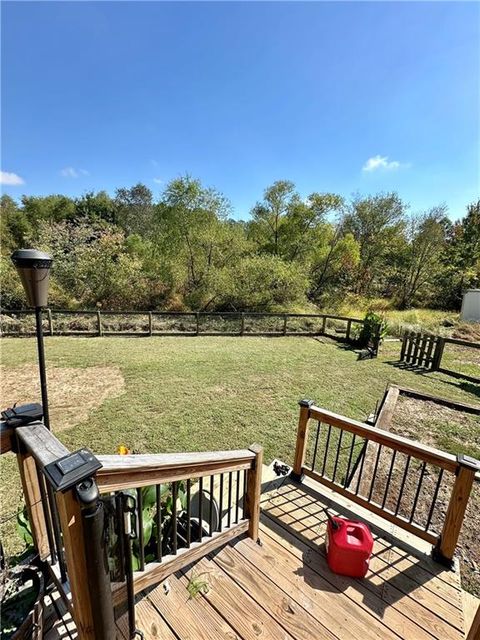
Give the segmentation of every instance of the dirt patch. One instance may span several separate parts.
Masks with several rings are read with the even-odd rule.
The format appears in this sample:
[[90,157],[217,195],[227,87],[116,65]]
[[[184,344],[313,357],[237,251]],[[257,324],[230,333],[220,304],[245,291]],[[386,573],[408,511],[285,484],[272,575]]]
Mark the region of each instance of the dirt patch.
[[476,342],[480,342],[480,323],[463,323],[458,325],[454,330],[452,334],[452,337],[460,339],[472,341]]
[[[62,367],[49,367],[47,373],[50,415],[52,430],[57,432],[85,421],[93,410],[100,406],[107,399],[121,395],[124,389],[125,382],[120,368],[112,366],[97,366],[84,368]],[[34,401],[40,401],[40,385],[38,377],[38,369],[36,365],[29,364],[13,368],[0,367],[2,409],[15,403],[21,404]]]

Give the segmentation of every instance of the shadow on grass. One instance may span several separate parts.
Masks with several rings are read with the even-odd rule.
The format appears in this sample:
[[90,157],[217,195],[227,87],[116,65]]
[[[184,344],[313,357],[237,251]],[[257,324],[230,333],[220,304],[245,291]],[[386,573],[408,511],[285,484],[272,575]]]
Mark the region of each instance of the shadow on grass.
[[[442,384],[451,386],[458,390],[465,392],[480,398],[480,383],[478,384],[458,378],[447,379],[436,377],[434,381]],[[407,371],[417,375],[429,377],[431,374],[438,373],[443,373],[443,376],[449,376],[446,373],[428,370],[428,369],[407,363],[398,361],[388,361],[385,363],[403,371]]]

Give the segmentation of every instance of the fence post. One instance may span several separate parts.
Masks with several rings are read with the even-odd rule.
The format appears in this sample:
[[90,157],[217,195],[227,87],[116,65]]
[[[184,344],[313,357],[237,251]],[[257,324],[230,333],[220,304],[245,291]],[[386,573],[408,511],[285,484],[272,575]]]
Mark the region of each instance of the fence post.
[[196,319],[196,333],[197,337],[199,335],[200,323],[200,315],[198,311],[197,311],[195,315]]
[[302,468],[304,464],[308,437],[308,423],[310,415],[310,407],[315,403],[310,400],[304,399],[299,402],[300,409],[300,413],[297,432],[296,446],[293,469],[290,475],[292,479],[301,482],[303,478]]
[[97,316],[97,332],[98,336],[102,336],[103,334],[101,320],[101,314],[99,310],[96,312]]
[[260,501],[261,497],[262,466],[263,464],[263,449],[259,444],[254,444],[248,449],[255,454],[254,464],[252,468],[248,470],[245,509],[245,515],[249,520],[248,536],[255,541],[259,540]]
[[284,319],[282,332],[284,336],[286,335],[287,331],[287,327],[288,315],[286,314],[284,314]]
[[400,356],[399,360],[402,361],[404,360],[406,350],[408,341],[408,332],[405,332],[403,336],[401,349]]
[[346,339],[347,341],[350,340],[351,327],[352,321],[350,320],[347,321],[346,335]]
[[431,370],[434,371],[438,370],[440,367],[441,361],[443,354],[445,344],[445,340],[442,336],[437,336],[437,340],[433,357],[432,365]]
[[149,323],[148,328],[148,334],[151,338],[153,331],[153,316],[151,311],[149,311],[148,314],[148,319]]
[[241,322],[240,331],[240,335],[243,336],[244,334],[245,322],[244,324],[245,319],[244,312],[241,312]]
[[323,317],[322,325],[321,334],[324,335],[326,330],[326,326],[327,316],[323,316]]
[[452,567],[454,553],[456,548],[466,509],[475,477],[476,472],[480,469],[480,461],[470,457],[459,454],[457,458],[459,464],[446,515],[441,534],[432,554],[435,560]]
[[52,313],[50,308],[48,308],[47,311],[48,320],[49,330],[49,335],[52,336],[54,335],[53,330],[53,324]]

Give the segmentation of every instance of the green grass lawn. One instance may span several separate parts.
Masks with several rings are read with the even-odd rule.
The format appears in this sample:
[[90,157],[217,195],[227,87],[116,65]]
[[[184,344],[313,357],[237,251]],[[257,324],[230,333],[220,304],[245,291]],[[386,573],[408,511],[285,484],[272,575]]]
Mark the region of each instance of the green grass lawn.
[[[151,338],[46,338],[47,365],[50,371],[55,367],[115,366],[120,368],[125,380],[124,392],[117,397],[108,399],[91,413],[87,419],[58,433],[59,437],[71,450],[87,444],[96,453],[115,453],[120,442],[140,452],[163,452],[241,448],[257,441],[264,446],[266,462],[276,457],[291,463],[294,451],[299,398],[313,398],[319,406],[362,420],[373,411],[388,382],[396,383],[471,403],[479,402],[480,386],[438,374],[420,375],[394,367],[391,363],[399,358],[400,342],[386,342],[378,359],[358,361],[356,353],[326,339],[294,338],[155,337]],[[4,517],[17,508],[19,497],[14,456],[9,454],[0,458],[1,480],[1,511]],[[7,368],[37,362],[34,339],[2,339],[2,364]],[[2,393],[2,407],[14,403],[17,398],[6,398]]]

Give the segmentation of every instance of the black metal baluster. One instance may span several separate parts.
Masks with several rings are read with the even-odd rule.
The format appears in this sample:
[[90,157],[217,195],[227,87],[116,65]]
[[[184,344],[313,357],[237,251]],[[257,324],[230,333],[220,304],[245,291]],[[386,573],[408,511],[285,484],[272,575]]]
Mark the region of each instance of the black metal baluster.
[[161,501],[161,485],[157,483],[156,488],[156,513],[157,535],[157,559],[160,563],[162,559],[162,524]]
[[219,500],[219,524],[218,531],[222,532],[223,510],[223,501],[224,479],[224,475],[222,472],[220,475]]
[[418,500],[420,494],[424,476],[426,468],[426,462],[424,461],[422,465],[420,476],[412,508],[409,521],[411,523],[413,520]]
[[346,488],[349,478],[351,463],[353,455],[354,448],[355,446],[356,434],[353,434],[349,455],[345,476],[343,484],[344,488]]
[[335,482],[336,475],[337,471],[339,456],[341,448],[341,444],[343,436],[343,430],[340,430],[337,447],[337,449],[334,466],[333,474],[332,478],[332,482]]
[[331,433],[331,425],[329,425],[327,435],[325,450],[321,475],[324,476],[327,461],[329,444]]
[[404,487],[406,482],[411,456],[408,456],[407,459],[403,476],[402,481],[400,488],[399,493],[397,500],[397,504],[395,512],[395,515],[397,515],[400,507],[401,500],[403,495]]
[[239,511],[240,489],[240,470],[238,470],[236,474],[236,496],[235,517],[235,521],[238,525],[239,519]]
[[200,477],[199,480],[199,541],[202,542],[203,534],[203,477]]
[[379,443],[378,447],[376,459],[372,476],[372,480],[369,491],[368,497],[368,501],[370,501],[372,496],[378,468],[380,456],[381,455],[382,445],[380,444]]
[[315,465],[316,461],[319,438],[319,436],[321,427],[321,423],[319,420],[317,423],[317,430],[314,449],[311,468],[313,472],[315,469]]
[[365,439],[361,454],[361,458],[359,471],[358,475],[356,488],[355,493],[357,495],[359,491],[361,478],[363,473],[364,463],[368,446],[369,440]]
[[231,527],[231,521],[232,499],[232,472],[229,472],[228,494],[228,504],[227,523],[227,527]]
[[214,495],[214,475],[210,476],[210,498],[209,521],[209,535],[212,536],[213,534],[213,517]]
[[178,481],[174,481],[172,484],[172,540],[172,550],[174,555],[177,555],[178,541],[177,513],[178,487]]
[[[115,526],[115,531],[118,538],[118,549],[119,571],[121,577],[125,576],[125,544],[124,519],[123,500],[123,496],[121,493],[115,492],[115,505],[116,509]],[[117,581],[119,576],[114,576]]]
[[394,467],[396,456],[397,451],[393,450],[392,458],[386,483],[385,490],[382,502],[382,509],[383,509],[386,503],[387,496]]
[[187,527],[187,532],[186,537],[187,547],[190,547],[191,541],[191,479],[187,479],[186,493],[187,511],[186,509]]
[[46,530],[49,548],[52,564],[55,564],[56,560],[57,560],[55,547],[55,543],[52,532],[53,531],[53,527],[51,519],[51,511],[49,502],[47,498],[45,486],[45,481],[43,475],[36,466],[36,471],[39,485],[42,505],[44,505],[44,509]]
[[442,467],[439,472],[431,506],[429,512],[426,525],[425,527],[425,531],[428,531],[430,526],[434,511],[439,491],[443,477],[444,471]]
[[137,496],[137,513],[138,531],[139,553],[139,570],[144,571],[145,566],[144,543],[143,520],[143,499],[142,492],[141,488],[137,488],[136,492]]
[[246,502],[247,482],[247,470],[244,470],[243,477],[243,490],[242,509],[243,519],[245,519],[246,513]]

